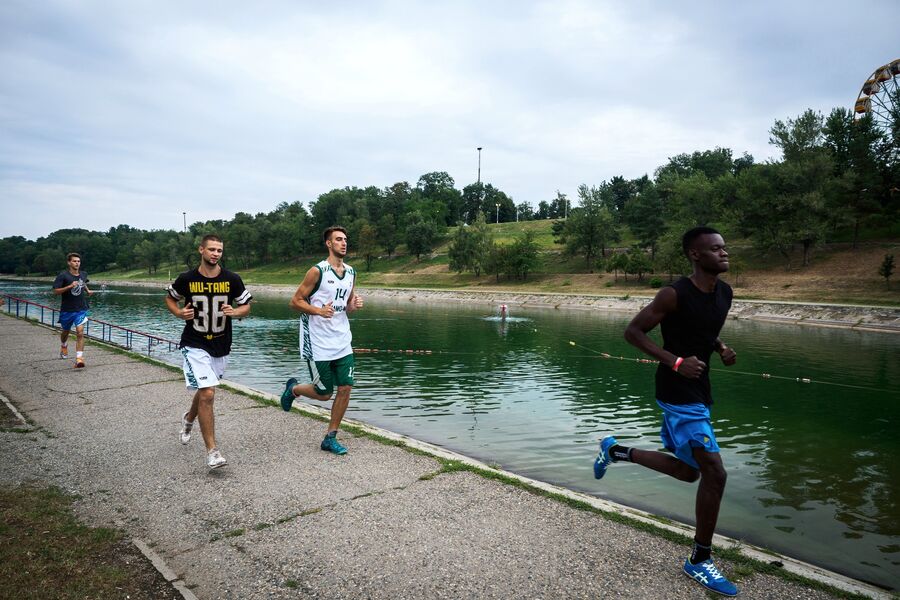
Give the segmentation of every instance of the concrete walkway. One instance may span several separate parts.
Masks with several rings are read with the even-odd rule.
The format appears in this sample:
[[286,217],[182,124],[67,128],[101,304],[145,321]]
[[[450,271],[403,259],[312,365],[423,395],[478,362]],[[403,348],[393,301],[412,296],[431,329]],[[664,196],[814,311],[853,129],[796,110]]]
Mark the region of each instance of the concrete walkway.
[[[228,467],[208,473],[199,432],[187,447],[178,442],[179,423],[189,398],[180,373],[92,344],[86,350],[87,369],[74,371],[71,361],[56,359],[58,337],[46,328],[0,315],[0,390],[31,423],[29,433],[0,431],[0,486],[28,482],[54,484],[82,498],[75,504],[79,516],[91,525],[117,526],[152,546],[198,598],[704,598],[708,595],[679,571],[688,548],[513,486],[465,472],[442,473],[439,460],[364,437],[341,434],[350,452],[343,458],[324,453],[317,448],[325,425],[295,412],[289,414],[224,389],[216,393],[217,436]],[[740,581],[742,598],[829,598],[829,594],[758,573]],[[719,567],[734,573],[725,561]]]

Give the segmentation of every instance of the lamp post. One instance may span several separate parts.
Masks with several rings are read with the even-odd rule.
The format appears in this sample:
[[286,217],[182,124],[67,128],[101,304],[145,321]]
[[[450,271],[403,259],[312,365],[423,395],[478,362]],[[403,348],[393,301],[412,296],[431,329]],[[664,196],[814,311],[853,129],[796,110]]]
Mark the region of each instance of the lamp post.
[[183,212],[183,231],[186,232],[186,212]]
[[496,208],[496,217],[495,222],[498,223],[499,223],[499,211],[500,203],[497,203],[495,204]]
[[482,147],[477,147],[478,155],[478,161],[477,178],[477,182],[480,186],[481,160],[481,155]]

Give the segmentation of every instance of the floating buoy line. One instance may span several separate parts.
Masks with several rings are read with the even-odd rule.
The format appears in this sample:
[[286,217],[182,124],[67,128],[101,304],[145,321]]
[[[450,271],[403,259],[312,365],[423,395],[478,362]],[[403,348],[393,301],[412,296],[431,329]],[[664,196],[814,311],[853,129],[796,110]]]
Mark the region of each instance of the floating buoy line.
[[[760,373],[718,368],[710,368],[710,371],[721,373],[759,377],[763,379],[774,379],[786,381],[791,381],[804,384],[816,384],[888,393],[898,393],[898,390],[887,390],[873,387],[829,381],[817,380],[806,377],[793,377],[776,375],[769,373]],[[659,361],[652,359],[617,356],[604,352],[598,351],[588,347],[580,345],[573,341],[569,341],[570,345],[592,353],[605,359],[617,360],[647,364],[658,364]]]

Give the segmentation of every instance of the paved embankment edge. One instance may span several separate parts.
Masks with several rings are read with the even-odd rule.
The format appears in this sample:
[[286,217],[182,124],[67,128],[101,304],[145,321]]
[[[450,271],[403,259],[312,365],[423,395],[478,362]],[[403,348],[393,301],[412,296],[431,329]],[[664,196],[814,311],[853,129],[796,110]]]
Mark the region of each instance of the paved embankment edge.
[[193,593],[168,565],[161,556],[154,551],[150,546],[140,539],[135,538],[131,541],[151,563],[157,570],[182,596],[186,600],[199,600]]
[[[360,286],[359,292],[367,297],[416,302],[450,302],[457,304],[461,302],[495,307],[500,304],[524,308],[572,309],[635,314],[652,300],[653,295],[612,295],[480,289],[385,288]],[[900,333],[900,307],[857,304],[844,304],[771,300],[756,300],[735,298],[729,318],[778,324],[847,329],[868,332]],[[256,283],[248,280],[247,285],[256,295],[292,295],[296,289],[295,285]],[[158,288],[161,294],[168,282],[140,280],[136,281],[109,280],[110,285],[119,285]],[[7,281],[52,281],[52,278],[4,277]]]

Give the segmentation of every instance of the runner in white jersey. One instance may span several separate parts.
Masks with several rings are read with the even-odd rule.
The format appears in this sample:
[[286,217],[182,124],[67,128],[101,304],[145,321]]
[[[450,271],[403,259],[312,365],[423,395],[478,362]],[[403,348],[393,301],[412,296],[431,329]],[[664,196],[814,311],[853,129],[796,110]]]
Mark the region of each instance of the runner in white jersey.
[[347,252],[347,231],[341,227],[329,227],[322,235],[329,257],[309,269],[290,302],[291,307],[301,312],[300,329],[300,352],[310,383],[301,384],[293,377],[287,380],[281,399],[282,409],[289,411],[296,397],[301,396],[323,401],[330,401],[336,385],[337,389],[331,411],[331,417],[325,437],[320,446],[322,450],[342,455],[348,450],[336,440],[336,434],[347,408],[354,380],[354,358],[351,344],[352,338],[348,316],[350,312],[363,308],[363,298],[355,293],[355,270],[343,262]]

